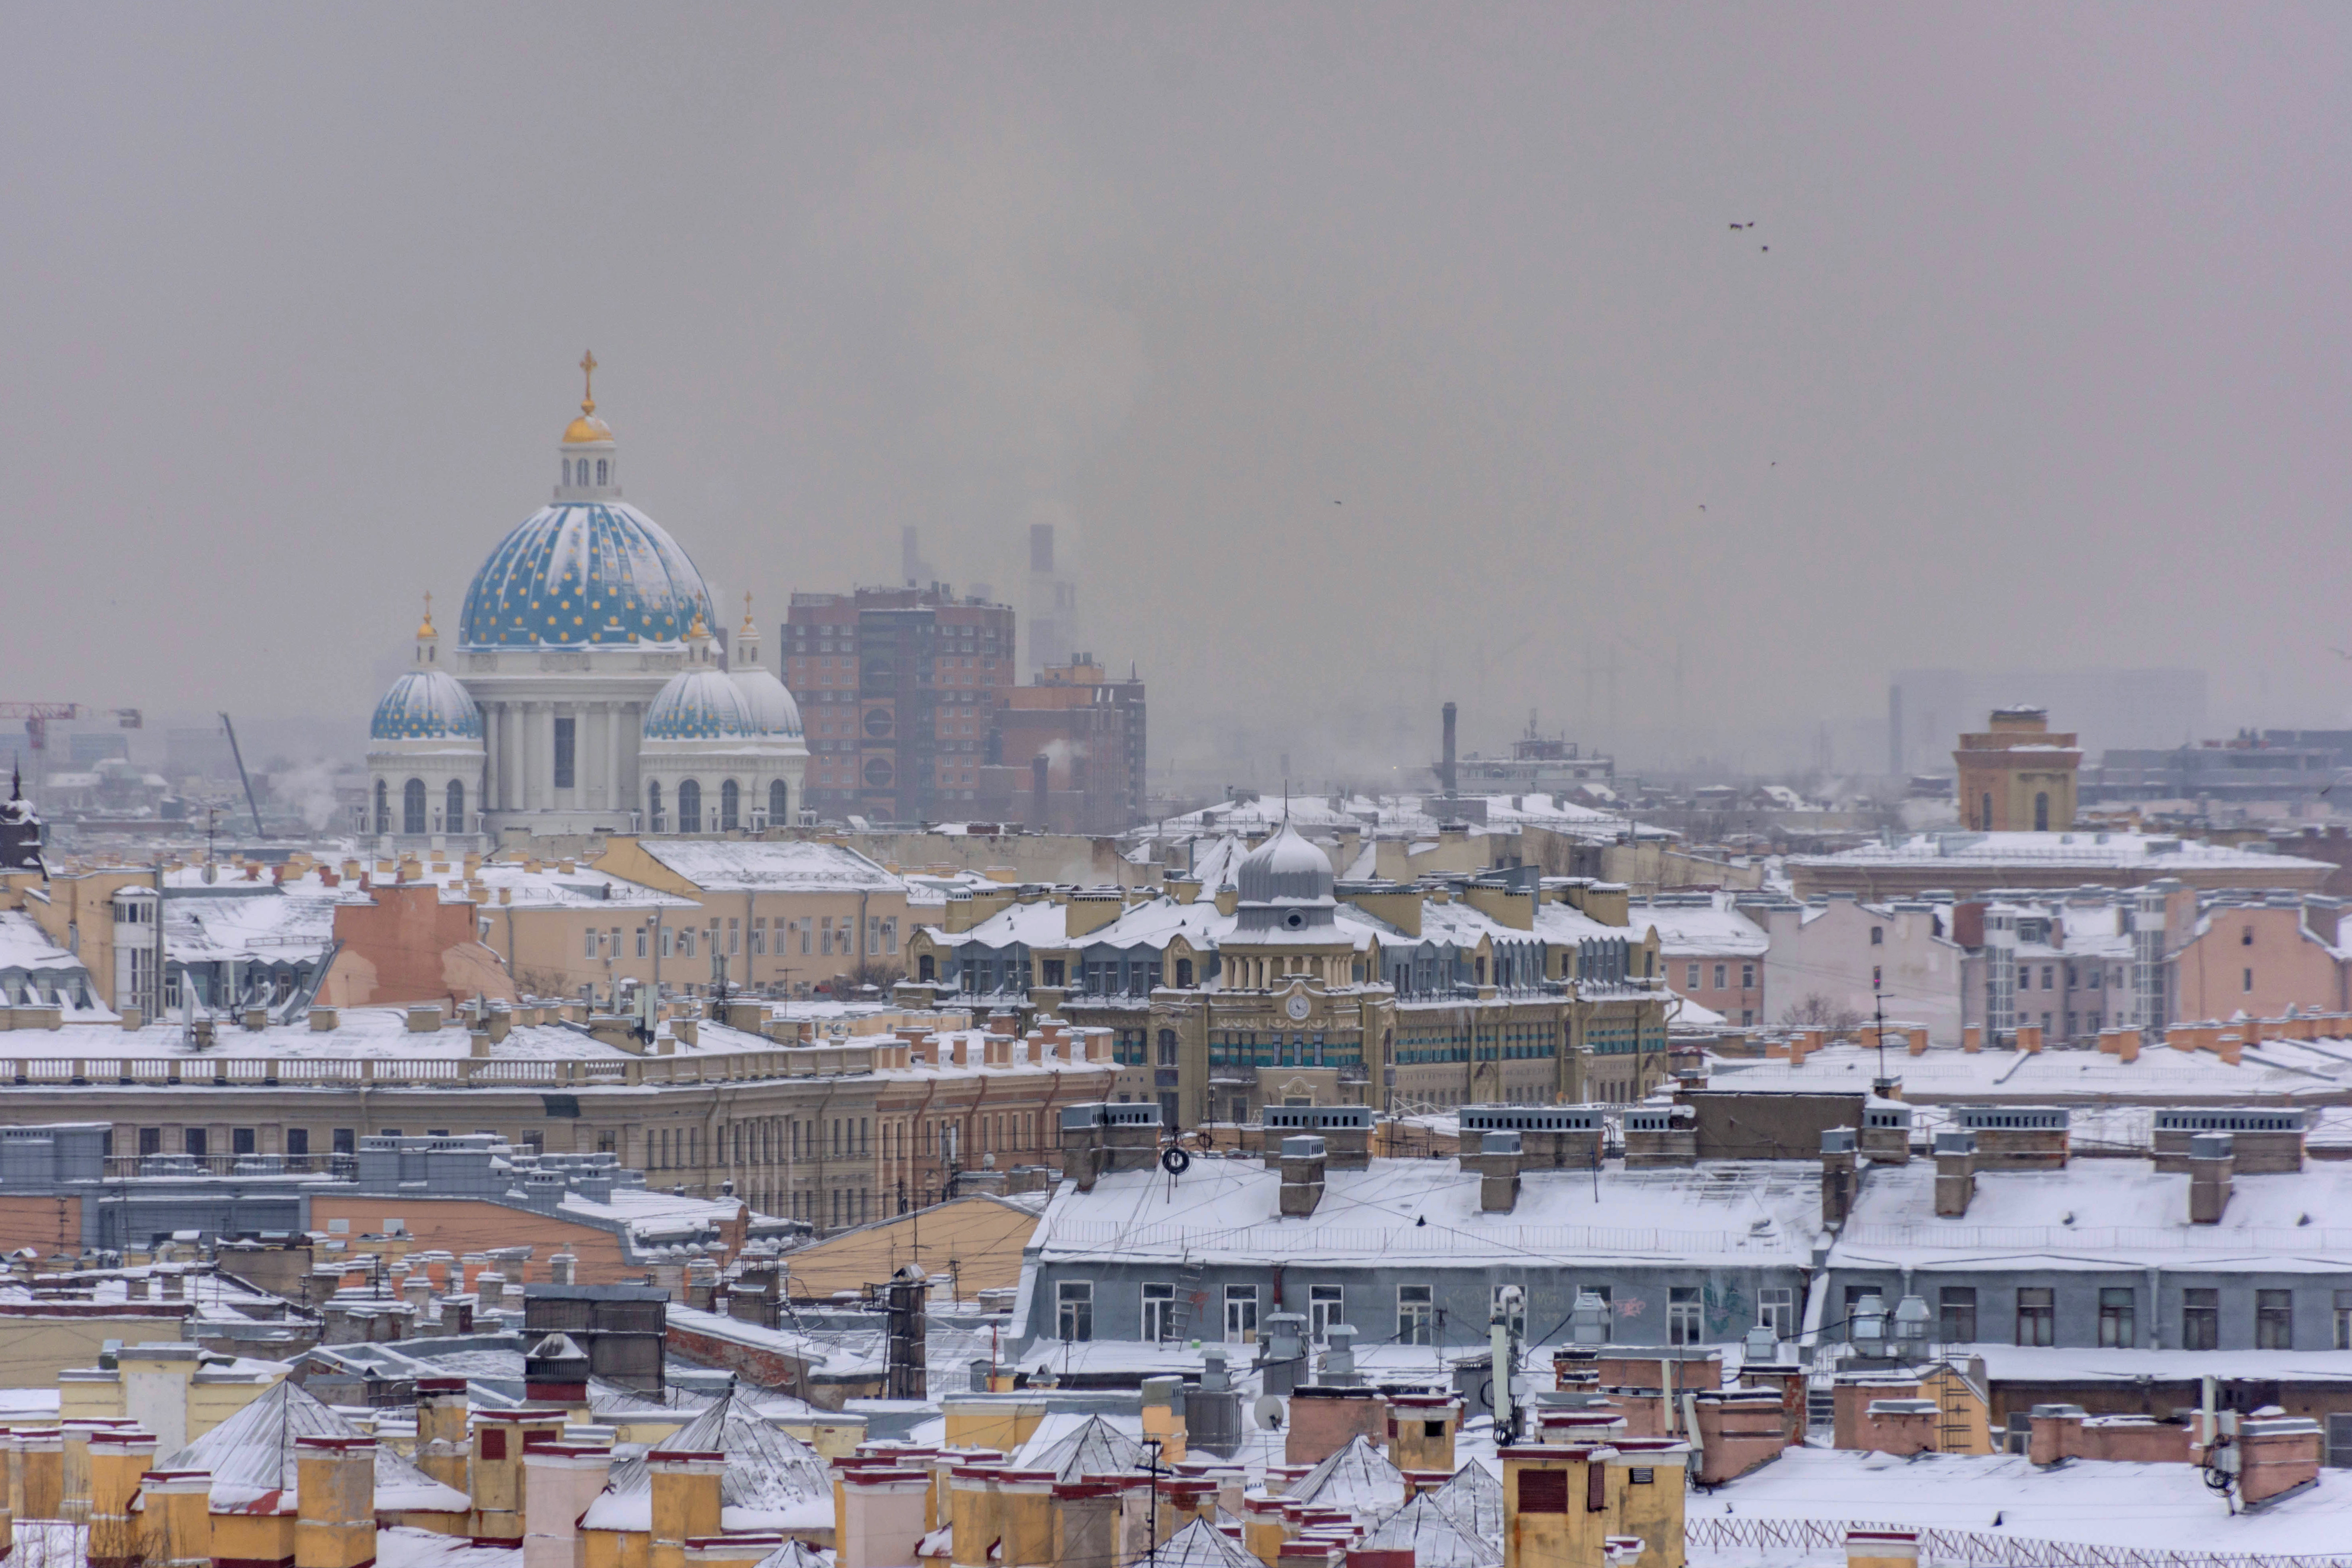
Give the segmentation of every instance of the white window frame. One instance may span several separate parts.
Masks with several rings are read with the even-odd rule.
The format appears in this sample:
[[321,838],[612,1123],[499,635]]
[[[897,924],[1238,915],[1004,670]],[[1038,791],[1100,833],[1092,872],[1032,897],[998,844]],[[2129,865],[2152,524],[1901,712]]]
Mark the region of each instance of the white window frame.
[[1224,1340],[1227,1343],[1252,1344],[1256,1343],[1258,1330],[1259,1290],[1257,1286],[1229,1284],[1223,1289]]
[[1777,1339],[1787,1341],[1795,1338],[1796,1317],[1795,1292],[1791,1287],[1760,1287],[1758,1293],[1757,1321],[1759,1325],[1771,1328]]
[[1056,1337],[1066,1342],[1085,1343],[1093,1338],[1093,1281],[1064,1279],[1055,1282]]
[[1327,1342],[1330,1326],[1346,1324],[1344,1287],[1338,1285],[1314,1285],[1309,1287],[1308,1299],[1309,1332],[1312,1342],[1319,1344]]
[[1433,1284],[1401,1284],[1396,1287],[1397,1329],[1395,1342],[1406,1345],[1427,1345],[1433,1342],[1435,1322],[1435,1309]]
[[[1704,1287],[1669,1287],[1667,1315],[1667,1339],[1669,1346],[1688,1346],[1706,1343]],[[1687,1299],[1676,1300],[1676,1296],[1685,1292]]]
[[1168,1342],[1175,1338],[1177,1287],[1171,1282],[1147,1281],[1140,1288],[1140,1336],[1145,1342]]

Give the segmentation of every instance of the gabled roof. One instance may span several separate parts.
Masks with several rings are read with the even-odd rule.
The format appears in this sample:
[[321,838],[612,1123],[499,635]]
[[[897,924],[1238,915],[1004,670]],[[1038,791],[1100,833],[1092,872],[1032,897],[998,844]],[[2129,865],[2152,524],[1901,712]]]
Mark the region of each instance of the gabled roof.
[[[298,1500],[296,1440],[304,1436],[365,1437],[360,1428],[299,1387],[281,1380],[244,1409],[155,1467],[159,1469],[209,1471],[212,1477],[209,1507],[215,1511],[291,1512]],[[375,1500],[380,1510],[465,1513],[472,1506],[467,1496],[433,1479],[389,1447],[379,1445],[375,1451]]]
[[1314,1468],[1297,1485],[1286,1489],[1284,1497],[1362,1516],[1375,1516],[1392,1508],[1404,1494],[1403,1473],[1360,1433]]

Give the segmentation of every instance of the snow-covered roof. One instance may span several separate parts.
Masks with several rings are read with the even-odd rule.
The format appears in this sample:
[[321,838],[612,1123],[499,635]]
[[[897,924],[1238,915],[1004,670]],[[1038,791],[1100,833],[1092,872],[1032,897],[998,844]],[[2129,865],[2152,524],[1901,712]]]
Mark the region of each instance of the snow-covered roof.
[[1638,933],[1653,927],[1657,931],[1662,956],[1668,958],[1732,957],[1740,958],[1761,957],[1769,950],[1769,939],[1763,930],[1732,907],[1729,895],[1717,894],[1699,899],[1681,899],[1633,903],[1629,910],[1631,930]]
[[1496,1474],[1475,1460],[1463,1465],[1446,1484],[1427,1496],[1452,1515],[1468,1532],[1482,1539],[1499,1541],[1503,1528],[1505,1507],[1501,1481]]
[[1149,1555],[1157,1568],[1264,1568],[1260,1561],[1206,1519],[1197,1519],[1178,1531]]
[[1814,1521],[1835,1541],[1841,1525],[1852,1522],[1972,1531],[1989,1540],[2017,1542],[2018,1561],[2060,1561],[2060,1554],[2027,1546],[2050,1541],[2124,1548],[2273,1556],[2337,1552],[2352,1535],[2352,1475],[2323,1468],[2313,1488],[2252,1513],[2231,1513],[2227,1499],[2198,1483],[2195,1472],[2178,1463],[2128,1463],[2076,1459],[2044,1468],[2025,1454],[1897,1456],[1799,1447],[1735,1481],[1689,1498],[1685,1511],[1694,1568],[1727,1568],[1767,1560],[1801,1568],[1846,1561],[1842,1546],[1819,1556],[1780,1552],[1764,1559],[1752,1545],[1717,1550],[1706,1544],[1708,1527],[1719,1521],[1753,1530],[1755,1521]]
[[1393,1510],[1405,1492],[1402,1472],[1360,1433],[1317,1464],[1304,1478],[1284,1490],[1285,1498],[1370,1520]]
[[58,972],[61,975],[81,973],[85,968],[79,957],[55,943],[30,915],[19,910],[0,910],[0,971]]
[[[318,958],[332,942],[333,910],[338,897],[322,890],[289,892],[272,890],[193,898],[183,892],[163,900],[166,950],[173,959],[184,963],[299,963]],[[176,888],[177,872],[167,876],[167,888]]]
[[1418,1495],[1362,1537],[1357,1546],[1363,1551],[1411,1551],[1415,1568],[1493,1568],[1503,1561],[1498,1517],[1495,1542],[1489,1542],[1462,1521],[1431,1492]]
[[2352,1210],[2352,1167],[2319,1162],[2298,1173],[2237,1175],[2220,1224],[2193,1226],[2189,1219],[2189,1175],[2158,1172],[2145,1159],[2080,1160],[2053,1171],[1979,1171],[1966,1215],[1945,1218],[1935,1214],[1935,1166],[1927,1161],[1871,1168],[1830,1256],[1832,1268],[2144,1268],[2158,1260],[2168,1269],[2340,1273],[2352,1264],[2352,1226],[2331,1223]]
[[2222,868],[2289,872],[2326,872],[2326,864],[2248,847],[2221,845],[2153,834],[2125,832],[1945,832],[1912,834],[1888,842],[1872,842],[1826,855],[1789,857],[1790,868],[1913,867],[1929,863],[1959,866],[2016,865],[2021,868],[2059,865],[2154,872]]
[[1044,1432],[1037,1434],[1015,1455],[1012,1468],[1034,1471],[1052,1471],[1058,1481],[1069,1482],[1097,1476],[1123,1475],[1150,1467],[1150,1451],[1139,1440],[1127,1435],[1098,1415],[1087,1415],[1073,1429],[1050,1437]]
[[[1937,1046],[1916,1057],[1891,1047],[1885,1059],[1885,1071],[1901,1081],[1906,1101],[2039,1103],[2122,1100],[2147,1103],[2184,1102],[2252,1104],[2321,1097],[2338,1098],[2352,1082],[2352,1041],[2268,1042],[2245,1049],[2234,1067],[2211,1051],[2186,1052],[2144,1045],[2136,1062],[2095,1050],[1979,1051]],[[1710,1088],[1745,1092],[1866,1092],[1881,1068],[1876,1050],[1836,1043],[1807,1055],[1800,1067],[1780,1058],[1710,1057]]]
[[[444,1027],[424,1033],[408,1030],[404,1007],[360,1006],[339,1008],[335,1028],[313,1030],[305,1020],[252,1030],[221,1020],[208,1058],[353,1059],[363,1057],[413,1060],[468,1058],[472,1051],[467,1030],[445,1018]],[[9,1037],[8,1055],[13,1058],[81,1058],[149,1060],[195,1055],[176,1016],[128,1031],[116,1025],[69,1021],[59,1030],[17,1030]],[[583,1027],[553,1022],[516,1025],[491,1047],[492,1059],[573,1060],[614,1063],[662,1060],[660,1054],[643,1058],[592,1037]],[[698,1023],[696,1044],[675,1038],[666,1019],[658,1031],[656,1048],[684,1058],[788,1049],[774,1040],[707,1020]]]
[[[750,1411],[732,1386],[726,1395],[648,1451],[725,1454],[721,1483],[721,1526],[726,1531],[829,1528],[833,1522],[832,1481],[825,1463],[808,1446]],[[645,1531],[650,1528],[652,1478],[644,1457],[616,1462],[604,1491],[592,1503],[580,1521],[586,1530]]]
[[[208,1471],[211,1475],[210,1507],[215,1511],[293,1512],[298,1492],[297,1439],[305,1436],[364,1437],[365,1432],[299,1387],[281,1379],[237,1413],[153,1468],[160,1469]],[[383,1511],[466,1513],[472,1504],[466,1495],[435,1480],[388,1446],[378,1445],[374,1458],[376,1507]]]
[[903,892],[905,882],[874,860],[849,847],[820,841],[673,839],[650,837],[638,841],[641,849],[671,871],[703,891]]
[[1534,1262],[1557,1258],[1723,1258],[1751,1265],[1803,1266],[1819,1224],[1819,1165],[1811,1162],[1714,1162],[1685,1169],[1523,1172],[1517,1208],[1506,1215],[1480,1211],[1480,1178],[1449,1160],[1374,1159],[1367,1170],[1328,1170],[1324,1195],[1312,1216],[1285,1220],[1278,1216],[1279,1173],[1255,1159],[1206,1157],[1172,1182],[1157,1171],[1105,1174],[1090,1192],[1058,1191],[1030,1242],[1040,1262],[1092,1259],[1374,1263],[1395,1258],[1500,1252]]
[[1218,803],[1181,816],[1158,819],[1134,831],[1139,836],[1159,841],[1176,841],[1213,835],[1271,833],[1286,821],[1311,838],[1321,839],[1349,832],[1391,838],[1434,838],[1442,826],[1483,808],[1485,825],[1468,824],[1472,835],[1536,826],[1612,842],[1629,831],[1645,838],[1669,839],[1678,837],[1667,830],[1630,823],[1624,814],[1601,811],[1545,794],[1458,795],[1457,801],[1478,803],[1467,814],[1460,805],[1448,806],[1444,797],[1415,795],[1261,795],[1254,799]]

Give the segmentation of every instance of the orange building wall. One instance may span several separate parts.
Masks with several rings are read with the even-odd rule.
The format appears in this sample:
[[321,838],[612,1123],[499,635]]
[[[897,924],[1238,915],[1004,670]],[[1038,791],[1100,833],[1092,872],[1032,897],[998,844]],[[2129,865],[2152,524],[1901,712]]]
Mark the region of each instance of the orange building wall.
[[[549,1257],[568,1247],[579,1260],[575,1279],[581,1284],[635,1282],[646,1273],[646,1264],[625,1261],[617,1236],[591,1226],[478,1200],[377,1196],[314,1196],[311,1205],[313,1229],[330,1231],[332,1219],[349,1220],[351,1237],[383,1234],[387,1219],[398,1218],[410,1238],[409,1251],[443,1249],[457,1255],[520,1246],[534,1247],[529,1277],[544,1282]],[[746,1222],[740,1207],[735,1222],[721,1231],[730,1257],[740,1248]]]
[[337,1005],[471,1000],[479,994],[510,1001],[518,994],[497,953],[479,942],[473,903],[444,903],[437,886],[422,884],[374,886],[371,890],[373,904],[339,904],[334,912],[333,935],[345,945],[324,990]]
[[81,1200],[78,1197],[0,1196],[0,1251],[15,1251],[30,1247],[45,1256],[61,1251],[79,1252],[81,1243]]

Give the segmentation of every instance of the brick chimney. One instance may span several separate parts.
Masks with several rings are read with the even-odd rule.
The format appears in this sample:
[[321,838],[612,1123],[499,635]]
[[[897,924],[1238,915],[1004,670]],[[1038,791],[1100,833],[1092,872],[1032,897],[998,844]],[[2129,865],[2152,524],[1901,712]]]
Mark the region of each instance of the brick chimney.
[[142,1516],[142,1546],[147,1568],[212,1568],[209,1499],[212,1473],[200,1470],[149,1471],[141,1478]]
[[1977,1150],[1976,1134],[1966,1131],[1945,1131],[1937,1133],[1935,1142],[1936,1176],[1935,1213],[1940,1217],[1960,1217],[1966,1215],[1975,1190]]
[[2323,1448],[2322,1428],[2314,1419],[2258,1413],[2238,1423],[2241,1504],[2249,1510],[2316,1484]]
[[652,1489],[649,1568],[685,1568],[687,1540],[719,1535],[721,1526],[721,1482],[725,1466],[724,1452],[652,1451],[645,1455]]
[[374,1563],[377,1553],[374,1493],[375,1439],[363,1436],[306,1436],[296,1438],[298,1478],[298,1515],[295,1537],[295,1568],[362,1568]]
[[1835,1127],[1823,1130],[1821,1135],[1821,1211],[1822,1226],[1831,1228],[1841,1227],[1851,1213],[1855,1195],[1856,1175],[1856,1133],[1853,1128]]
[[1703,1486],[1720,1485],[1778,1458],[1790,1442],[1782,1393],[1775,1388],[1743,1387],[1701,1392],[1694,1396],[1697,1440],[1696,1478]]
[[1306,1217],[1312,1215],[1323,1195],[1326,1179],[1326,1146],[1320,1136],[1297,1136],[1284,1139],[1281,1143],[1279,1212],[1283,1217]]
[[145,1560],[140,1538],[140,1521],[131,1507],[157,1447],[156,1436],[135,1428],[90,1432],[88,1440],[89,1466],[89,1561],[93,1568],[135,1568]]
[[2225,1132],[2200,1132],[2191,1136],[2188,1164],[2189,1175],[2189,1218],[2193,1225],[2218,1225],[2230,1200],[2235,1163],[2232,1133]]
[[[416,1384],[416,1436],[415,1458],[418,1468],[437,1482],[470,1495],[467,1475],[470,1445],[467,1379],[461,1377],[420,1378]],[[421,1283],[430,1290],[430,1275],[412,1276],[411,1284]]]
[[1623,1112],[1624,1163],[1627,1169],[1686,1166],[1696,1163],[1696,1118],[1693,1110],[1684,1106],[1630,1107]]
[[64,1435],[62,1427],[21,1428],[15,1433],[22,1503],[16,1521],[62,1519],[64,1490]]
[[1489,1131],[1481,1134],[1480,1152],[1461,1161],[1465,1172],[1475,1170],[1480,1176],[1480,1205],[1482,1213],[1512,1213],[1519,1193],[1522,1159],[1522,1133]]

